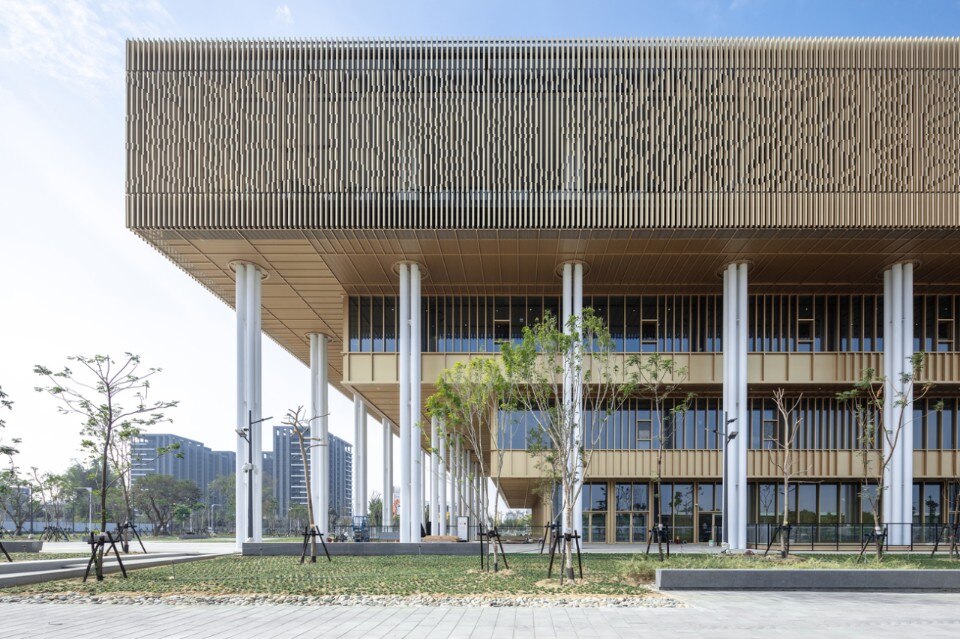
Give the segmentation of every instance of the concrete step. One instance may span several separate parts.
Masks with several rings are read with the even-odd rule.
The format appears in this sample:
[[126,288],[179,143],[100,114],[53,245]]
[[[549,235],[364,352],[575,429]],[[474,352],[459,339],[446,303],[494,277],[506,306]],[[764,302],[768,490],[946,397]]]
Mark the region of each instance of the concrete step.
[[[82,578],[86,569],[87,560],[67,559],[65,564],[58,567],[38,567],[33,565],[41,562],[15,562],[22,569],[18,572],[12,572],[0,574],[0,588],[73,578]],[[124,566],[128,572],[132,570],[207,559],[222,556],[217,554],[167,554],[163,556],[155,555],[142,555],[129,561],[125,558],[123,562]],[[120,568],[115,559],[104,564],[104,573],[120,573]],[[94,579],[92,570],[90,579]]]
[[[6,562],[4,557],[0,556],[0,575],[24,571],[28,568],[34,571],[55,569],[81,563],[84,567],[90,556],[83,557],[59,558]],[[140,554],[132,555],[121,555],[125,565],[140,558],[154,558],[177,557],[187,555],[192,553],[154,553],[147,555]],[[116,562],[116,558],[111,554],[109,558],[109,562]]]

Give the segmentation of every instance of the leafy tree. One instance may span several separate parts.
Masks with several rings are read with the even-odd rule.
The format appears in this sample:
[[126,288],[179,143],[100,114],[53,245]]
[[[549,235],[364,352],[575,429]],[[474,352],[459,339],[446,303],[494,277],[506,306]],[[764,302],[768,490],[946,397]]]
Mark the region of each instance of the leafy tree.
[[[866,369],[853,388],[837,394],[838,400],[853,405],[854,420],[859,432],[859,454],[864,472],[864,477],[861,500],[869,503],[875,524],[875,557],[879,563],[883,557],[883,539],[881,506],[890,481],[889,477],[892,461],[898,454],[906,417],[912,413],[913,405],[924,398],[932,387],[929,383],[917,386],[917,380],[923,368],[925,353],[917,352],[911,358],[909,372],[904,372],[894,384],[894,391],[891,398],[891,421],[886,423],[884,407],[887,378],[871,368]],[[942,409],[942,403],[937,405],[936,410]]]
[[381,493],[377,491],[374,491],[371,496],[368,505],[369,521],[374,522],[382,522],[383,504],[383,499]]
[[5,514],[11,521],[14,527],[14,534],[19,535],[23,533],[23,528],[37,505],[29,479],[18,470],[11,458],[10,466],[0,471],[0,506]]
[[[656,443],[656,458],[655,471],[653,479],[654,493],[652,501],[653,513],[653,523],[658,532],[662,530],[661,497],[664,451],[674,447],[677,425],[683,418],[694,396],[689,393],[680,400],[670,403],[678,389],[687,378],[688,372],[686,367],[678,366],[673,359],[656,353],[631,356],[626,362],[627,376],[639,396],[648,399],[651,403],[653,438]],[[663,535],[657,534],[659,560],[664,560]],[[651,537],[648,541],[647,553],[649,553]],[[674,507],[671,512],[677,512]]]
[[[67,359],[80,365],[80,374],[75,374],[68,366],[57,372],[41,365],[34,366],[34,372],[45,380],[46,386],[37,387],[36,391],[46,393],[58,400],[60,412],[80,416],[83,420],[81,445],[98,465],[100,476],[101,529],[105,531],[107,522],[107,501],[110,484],[108,480],[111,467],[111,455],[116,460],[117,441],[127,441],[140,433],[141,429],[167,420],[163,411],[177,406],[178,402],[150,401],[149,394],[151,379],[162,370],[157,368],[142,369],[139,356],[127,352],[121,360],[115,360],[108,355],[74,356]],[[114,481],[120,481],[126,496],[129,486],[125,468],[114,467]],[[122,406],[129,397],[133,399],[132,405]]]
[[194,510],[191,506],[183,503],[179,503],[173,506],[173,519],[179,524],[181,533],[185,531],[186,523],[190,521]]
[[[8,445],[0,438],[0,455],[6,458],[5,468],[0,471],[0,507],[14,525],[14,532],[17,536],[22,533],[23,528],[31,513],[35,504],[31,487],[28,478],[24,476],[17,466],[15,457],[18,452],[17,446],[21,439],[13,438]],[[5,392],[0,387],[0,407],[12,411],[13,403]],[[6,421],[0,417],[0,431],[6,427]]]
[[177,506],[184,506],[189,509],[200,501],[200,491],[196,484],[189,480],[178,480],[169,475],[158,475],[141,476],[134,485],[133,495],[134,504],[144,513],[153,526],[153,532],[154,536],[170,532],[170,524],[177,513]]
[[[13,439],[10,444],[4,444],[3,438],[0,438],[0,456],[5,456],[10,457],[18,452],[16,445],[20,443],[20,439]],[[3,390],[0,386],[0,408],[4,408],[11,411],[13,407],[13,402],[8,399],[8,395]],[[6,427],[6,422],[0,415],[0,432]]]
[[[502,428],[507,426],[491,417],[502,402],[506,387],[499,364],[491,358],[479,357],[465,362],[459,362],[442,372],[436,383],[436,392],[427,399],[427,410],[442,430],[440,436],[447,440],[446,450],[448,454],[457,449],[457,442],[474,452],[477,461],[474,476],[468,477],[467,486],[473,485],[475,477],[492,477],[497,487],[496,494],[500,495],[500,481],[504,448],[498,445],[493,451],[498,455],[496,467],[492,468],[485,453],[490,447],[492,425]],[[472,519],[481,524],[487,524],[489,515],[487,506],[482,498],[477,500],[478,512],[470,512]],[[495,571],[499,567],[498,546],[493,543]],[[472,508],[472,502],[461,493],[460,500]],[[499,500],[494,500],[494,520],[496,520],[496,510]],[[455,486],[461,489],[459,483],[455,482]]]
[[292,530],[296,530],[298,534],[302,531],[309,521],[309,515],[306,505],[294,503],[290,505],[287,515],[288,523],[288,527]]
[[[235,509],[236,505],[235,490],[235,474],[231,473],[218,476],[209,484],[208,489],[211,493],[213,502],[219,504],[216,517],[227,526],[235,524]],[[263,513],[277,512],[278,505],[274,495],[274,485],[271,477],[265,476],[262,487]]]
[[31,471],[32,477],[32,483],[36,493],[40,495],[45,526],[55,525],[57,528],[61,527],[64,514],[64,492],[65,482],[63,476],[50,473],[41,473],[37,467],[32,467]]
[[[580,314],[566,318],[563,330],[551,313],[545,313],[543,319],[524,329],[519,344],[505,342],[500,345],[505,382],[510,404],[529,415],[535,426],[534,437],[543,443],[536,453],[544,455],[561,491],[564,528],[574,530],[574,505],[580,497],[582,486],[603,429],[610,416],[633,391],[635,384],[624,380],[616,355],[615,345],[605,324],[589,307]],[[564,560],[564,569],[567,579],[574,580],[574,566],[571,544],[567,544]],[[581,410],[588,399],[593,410]]]

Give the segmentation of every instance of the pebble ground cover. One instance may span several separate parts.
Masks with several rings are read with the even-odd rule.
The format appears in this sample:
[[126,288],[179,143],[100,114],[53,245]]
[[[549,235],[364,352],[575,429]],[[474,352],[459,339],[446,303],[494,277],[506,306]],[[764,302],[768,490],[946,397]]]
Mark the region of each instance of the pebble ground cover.
[[[389,595],[408,596],[424,594],[447,595],[549,595],[559,592],[556,567],[553,580],[546,580],[548,559],[546,555],[514,555],[509,558],[510,568],[496,574],[479,572],[479,559],[474,557],[428,556],[366,557],[337,557],[331,562],[321,559],[315,564],[299,565],[295,557],[243,557],[231,555],[213,559],[133,571],[127,580],[109,574],[103,583],[89,582],[83,584],[73,579],[5,589],[4,594],[75,592],[93,594],[124,592],[143,594],[198,594],[229,595],[233,594],[324,595]],[[639,587],[625,575],[628,555],[597,554],[584,557],[584,579],[563,588],[563,595],[648,595],[648,588]]]
[[557,596],[648,597],[656,595],[650,588],[656,568],[788,568],[931,569],[960,568],[960,562],[942,556],[932,559],[925,555],[887,555],[879,565],[871,557],[857,565],[855,555],[796,555],[784,560],[775,557],[675,554],[662,563],[655,555],[584,554],[584,579],[560,588],[555,567],[554,579],[546,579],[548,557],[534,554],[510,555],[510,569],[496,574],[480,572],[478,558],[442,556],[334,557],[333,562],[299,565],[295,557],[245,557],[230,555],[213,559],[132,571],[128,580],[112,573],[101,583],[71,579],[4,589],[3,595],[22,595],[72,593],[99,595],[129,593],[141,596],[197,595],[209,596],[266,595],[320,597],[411,597],[422,596],[455,597],[548,597]]

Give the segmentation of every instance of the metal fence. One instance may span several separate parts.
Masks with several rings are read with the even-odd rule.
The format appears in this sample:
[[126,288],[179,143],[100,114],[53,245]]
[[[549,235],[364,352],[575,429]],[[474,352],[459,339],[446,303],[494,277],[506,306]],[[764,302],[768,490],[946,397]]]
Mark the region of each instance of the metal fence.
[[[858,548],[871,538],[876,532],[876,525],[869,523],[850,524],[801,523],[790,525],[790,541],[791,549],[823,550],[832,548],[836,550]],[[912,550],[915,546],[933,546],[938,540],[941,544],[949,543],[950,529],[949,525],[938,523],[890,523],[881,528],[881,532],[885,532],[884,543],[885,547],[908,548]],[[765,548],[776,535],[780,526],[776,523],[754,523],[747,526],[747,545],[756,548]],[[778,537],[774,543],[779,543]]]

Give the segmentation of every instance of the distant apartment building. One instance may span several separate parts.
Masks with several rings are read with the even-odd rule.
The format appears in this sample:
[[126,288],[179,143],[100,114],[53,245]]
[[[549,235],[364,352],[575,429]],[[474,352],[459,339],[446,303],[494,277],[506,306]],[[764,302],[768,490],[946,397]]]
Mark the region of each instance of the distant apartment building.
[[231,451],[214,451],[200,442],[172,434],[143,434],[133,440],[131,447],[132,467],[131,474],[133,483],[143,476],[154,475],[169,475],[179,480],[191,480],[200,488],[203,502],[207,504],[211,503],[210,483],[221,475],[228,475],[235,472],[235,453]]
[[[306,475],[300,450],[292,426],[274,426],[272,472],[274,492],[277,503],[279,516],[284,517],[293,505],[306,505]],[[330,508],[332,515],[330,521],[351,515],[352,469],[352,446],[344,440],[329,434],[329,461]],[[264,474],[268,474],[266,458],[264,464]],[[311,448],[307,452],[309,462]]]

